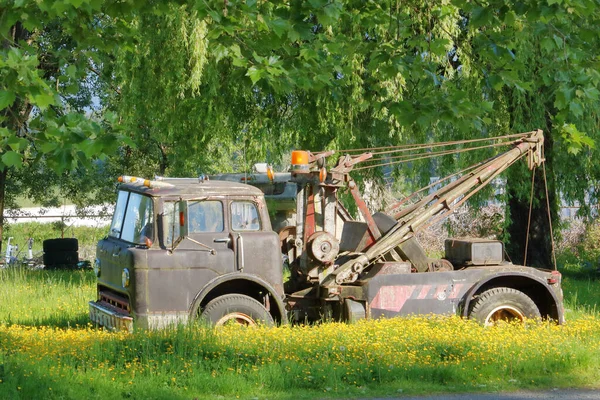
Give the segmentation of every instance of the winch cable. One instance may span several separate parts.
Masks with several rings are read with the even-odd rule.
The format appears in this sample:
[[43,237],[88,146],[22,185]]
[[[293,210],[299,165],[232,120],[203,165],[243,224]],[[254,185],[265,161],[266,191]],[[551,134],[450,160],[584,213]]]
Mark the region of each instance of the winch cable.
[[429,157],[430,156],[440,156],[459,153],[488,148],[507,146],[513,145],[515,141],[509,141],[503,142],[490,144],[482,146],[463,148],[451,150],[446,150],[434,152],[425,152],[410,154],[400,155],[402,156],[383,157],[372,159],[367,160],[367,162],[381,161],[390,160],[402,160],[402,162],[409,162],[415,160],[415,158],[411,159],[410,156],[421,156],[425,155]]
[[[459,200],[454,204],[453,209],[456,209],[465,203],[469,199],[487,185],[494,179],[517,161],[525,156],[528,153],[525,153],[520,156],[516,158],[509,163],[498,169],[495,174],[486,180],[480,183],[480,185],[474,188],[471,192],[466,194]],[[421,227],[420,230],[423,230],[439,222],[445,218],[453,211],[451,210],[446,210],[441,214],[433,218],[426,224]]]
[[[529,133],[520,133],[490,138],[484,138],[460,141],[431,144],[407,145],[357,149],[345,150],[348,152],[370,150],[381,150],[393,148],[404,151],[413,150],[421,150],[433,147],[446,146],[453,144],[471,143],[495,140],[506,138],[521,138],[526,137]],[[388,163],[381,163],[378,165],[369,165],[353,169],[356,170],[362,170],[374,168],[385,165],[397,164],[402,162],[406,162],[451,154],[455,154],[468,151],[487,148],[503,146],[514,144],[514,140],[500,143],[494,143],[484,146],[479,146],[475,148],[448,150],[432,153],[419,153],[421,157],[408,158],[418,154],[398,156],[392,158],[402,158],[400,161]],[[420,189],[398,202],[387,208],[390,211],[396,209],[421,193],[443,182],[475,169],[498,156],[495,156],[489,159],[468,167],[451,175],[447,176]],[[379,158],[374,160],[388,160],[391,158]],[[375,154],[389,153],[389,151],[381,152]]]
[[444,182],[453,178],[454,177],[462,174],[476,168],[480,164],[476,164],[478,165],[471,166],[460,171],[456,173],[442,178],[428,185],[421,188],[400,200],[395,203],[387,208],[387,209],[391,211],[401,206],[423,192]]
[[[459,176],[476,169],[486,163],[492,159],[490,159],[468,167],[455,173],[442,178],[426,186],[421,188],[400,200],[387,208],[386,212],[390,212],[398,208],[408,201],[412,199],[423,192],[432,188],[436,186],[457,176]],[[492,158],[496,158],[497,156]]]
[[464,144],[505,139],[523,138],[531,134],[531,132],[524,133],[512,134],[493,137],[474,139],[470,139],[455,141],[451,141],[419,144],[376,147],[352,149],[341,149],[336,151],[340,153],[369,152],[374,153],[379,150],[383,150],[386,151],[396,149],[399,151],[405,151],[416,150],[424,148],[430,148]]
[[383,158],[375,158],[368,161],[396,160],[383,163],[372,164],[352,169],[356,171],[368,169],[397,164],[432,158],[441,156],[461,153],[471,151],[503,146],[507,146],[513,144],[513,141],[497,143],[487,145],[460,149],[447,150],[436,152],[413,154]]
[[526,266],[527,264],[528,247],[530,231],[531,221],[533,202],[534,191],[535,177],[535,173],[536,169],[534,166],[532,173],[530,199],[528,218],[527,228],[526,233],[526,237],[524,253],[523,265]]
[[551,243],[551,247],[553,262],[554,270],[557,271],[557,264],[555,250],[555,246],[554,239],[552,222],[550,206],[549,195],[547,180],[546,172],[545,163],[542,163],[545,189],[546,201],[548,217],[550,232]]

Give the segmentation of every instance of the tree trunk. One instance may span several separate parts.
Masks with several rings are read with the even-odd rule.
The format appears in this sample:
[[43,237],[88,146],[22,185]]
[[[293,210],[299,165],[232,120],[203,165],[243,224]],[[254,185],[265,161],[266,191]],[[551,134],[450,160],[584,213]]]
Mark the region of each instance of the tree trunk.
[[[527,240],[527,231],[529,220],[530,196],[523,193],[523,182],[518,182],[509,178],[507,182],[507,205],[510,222],[507,228],[509,239],[506,248],[508,254],[513,263],[523,265],[529,265],[541,268],[554,269],[554,262],[552,254],[552,237],[547,205],[550,204],[550,212],[553,224],[558,220],[558,204],[555,189],[552,158],[553,151],[552,126],[551,122],[547,117],[544,144],[546,160],[545,164],[548,186],[548,200],[544,180],[543,165],[535,170],[535,181],[533,193],[533,201],[528,244]],[[524,261],[526,243],[527,243],[527,259]],[[530,183],[526,185],[530,189]]]
[[[5,109],[2,116],[4,120],[0,126],[5,127],[19,135],[27,121],[32,110],[29,101],[17,98],[12,106]],[[2,41],[2,48],[7,49],[19,46],[19,42],[26,41],[29,35],[29,33],[19,21],[9,29],[9,36]],[[2,253],[4,222],[4,210],[6,195],[6,182],[8,174],[8,167],[3,167],[0,171],[0,256]],[[0,149],[0,156],[4,153],[4,149]]]

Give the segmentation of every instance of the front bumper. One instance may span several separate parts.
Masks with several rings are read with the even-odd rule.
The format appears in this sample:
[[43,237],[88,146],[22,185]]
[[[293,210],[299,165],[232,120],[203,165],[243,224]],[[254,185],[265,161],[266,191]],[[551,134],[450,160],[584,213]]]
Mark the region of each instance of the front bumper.
[[133,318],[120,312],[111,309],[98,302],[90,301],[89,303],[89,313],[91,321],[110,330],[122,330],[132,332],[133,330]]

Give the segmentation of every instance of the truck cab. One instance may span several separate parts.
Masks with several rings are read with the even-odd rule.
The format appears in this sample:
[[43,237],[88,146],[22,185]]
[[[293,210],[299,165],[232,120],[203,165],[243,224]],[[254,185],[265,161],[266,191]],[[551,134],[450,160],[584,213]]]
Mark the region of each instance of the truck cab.
[[[272,229],[263,194],[258,188],[240,183],[195,179],[180,179],[151,181],[126,176],[125,183],[119,187],[114,215],[108,236],[98,243],[95,269],[98,280],[97,300],[89,303],[91,320],[108,328],[132,330],[134,324],[142,328],[158,328],[174,323],[183,323],[203,317],[210,323],[223,323],[232,318],[239,322],[280,321],[284,320],[282,263],[278,236]],[[238,310],[233,316],[228,309]]]

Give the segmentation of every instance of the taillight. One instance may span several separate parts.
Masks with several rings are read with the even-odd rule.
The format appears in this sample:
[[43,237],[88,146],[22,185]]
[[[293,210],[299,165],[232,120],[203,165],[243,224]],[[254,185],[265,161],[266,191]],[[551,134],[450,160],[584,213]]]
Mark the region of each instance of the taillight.
[[560,272],[556,270],[555,270],[551,272],[551,276],[547,279],[548,284],[556,284],[561,282],[561,278],[562,276]]

